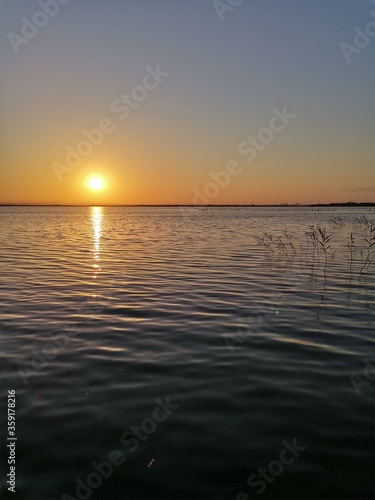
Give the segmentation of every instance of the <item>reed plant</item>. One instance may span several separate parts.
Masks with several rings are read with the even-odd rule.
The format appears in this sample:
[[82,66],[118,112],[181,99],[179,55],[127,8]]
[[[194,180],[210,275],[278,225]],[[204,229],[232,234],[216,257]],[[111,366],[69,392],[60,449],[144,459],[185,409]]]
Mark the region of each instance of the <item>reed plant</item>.
[[[310,261],[312,271],[320,269],[321,264],[324,277],[326,277],[327,270],[330,262],[336,261],[335,260],[338,249],[332,247],[333,232],[329,232],[326,227],[318,225],[311,225],[305,233],[306,239],[306,245],[300,244],[298,248],[300,249],[300,254],[304,256],[306,260],[307,265]],[[367,229],[366,236],[360,242],[353,232],[351,232],[344,247],[344,251],[347,255],[347,261],[349,265],[350,280],[355,269],[361,274],[369,271],[371,266],[375,261],[375,224],[369,222],[365,215],[354,219],[355,224]],[[279,235],[275,235],[265,232],[259,238],[257,236],[258,244],[262,245],[274,256],[291,258],[297,256],[297,246],[294,242],[293,236],[287,229],[283,229]],[[341,225],[342,219],[338,217],[331,220],[336,225]],[[343,250],[339,251],[340,255]]]
[[367,270],[372,263],[374,259],[375,251],[375,224],[368,224],[368,232],[364,240],[365,243],[363,255],[364,256],[363,263],[361,270],[361,274],[366,270]]

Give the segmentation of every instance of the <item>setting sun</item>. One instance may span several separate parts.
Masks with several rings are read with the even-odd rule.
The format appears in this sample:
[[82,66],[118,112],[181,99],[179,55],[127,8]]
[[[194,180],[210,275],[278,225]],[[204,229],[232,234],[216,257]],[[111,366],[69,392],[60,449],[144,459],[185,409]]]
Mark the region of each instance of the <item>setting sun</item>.
[[97,192],[102,191],[106,188],[106,183],[107,185],[106,179],[102,176],[97,174],[93,174],[89,176],[88,176],[85,181],[85,185],[87,189],[93,192]]

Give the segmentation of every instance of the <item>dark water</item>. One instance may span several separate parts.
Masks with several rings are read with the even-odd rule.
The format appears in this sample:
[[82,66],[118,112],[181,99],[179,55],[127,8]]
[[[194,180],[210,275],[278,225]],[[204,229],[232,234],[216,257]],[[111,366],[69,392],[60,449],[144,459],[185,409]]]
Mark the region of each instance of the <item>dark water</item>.
[[[5,423],[7,390],[16,390],[16,494],[7,491],[7,430],[2,426],[2,494],[11,498],[186,499],[309,498],[374,498],[375,413],[374,408],[374,264],[366,260],[365,239],[370,227],[362,217],[375,221],[374,209],[253,209],[103,208],[4,207],[0,209],[1,253],[1,420]],[[265,231],[277,237],[285,227],[293,237],[292,244],[274,244],[274,255],[255,239]],[[326,258],[322,247],[304,234],[313,223],[333,232]],[[108,462],[110,454],[115,465],[102,465],[102,476],[95,472],[94,463]],[[356,248],[351,260],[346,245],[352,232]],[[77,489],[77,478],[92,487]],[[287,448],[297,444],[294,456]],[[265,469],[267,479],[257,477]]]

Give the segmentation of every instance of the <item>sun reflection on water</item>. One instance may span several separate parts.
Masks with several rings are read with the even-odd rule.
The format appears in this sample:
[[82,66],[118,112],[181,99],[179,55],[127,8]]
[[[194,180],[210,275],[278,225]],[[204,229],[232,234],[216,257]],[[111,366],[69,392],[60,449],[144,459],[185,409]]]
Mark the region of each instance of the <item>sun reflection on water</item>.
[[99,271],[101,270],[100,265],[100,242],[102,227],[102,220],[103,216],[102,211],[102,207],[91,207],[91,216],[93,227],[93,240],[94,244],[93,255],[94,262],[93,265],[94,273],[93,278],[96,279]]

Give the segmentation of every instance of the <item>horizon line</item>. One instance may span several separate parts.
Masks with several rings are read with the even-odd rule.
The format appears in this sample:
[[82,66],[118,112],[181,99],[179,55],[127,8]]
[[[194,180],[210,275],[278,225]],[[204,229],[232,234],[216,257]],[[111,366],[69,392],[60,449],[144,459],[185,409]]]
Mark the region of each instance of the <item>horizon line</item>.
[[184,204],[186,203],[178,204],[123,204],[113,203],[115,204],[107,203],[98,204],[88,203],[27,203],[29,202],[22,203],[18,202],[12,203],[7,202],[5,203],[0,202],[0,207],[9,206],[24,206],[67,207],[93,207],[97,206],[108,207],[181,207],[202,208],[207,207],[211,208],[230,207],[304,207],[355,206],[375,206],[375,202],[354,202],[351,201],[347,202],[337,202],[323,203],[303,204],[299,203],[265,204]]

